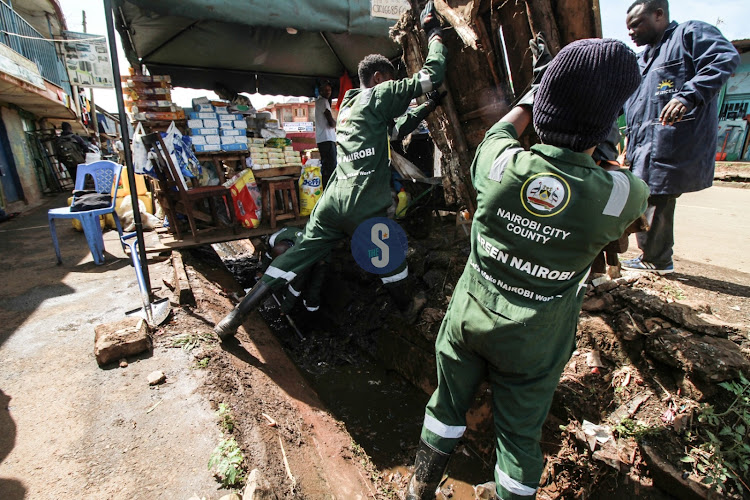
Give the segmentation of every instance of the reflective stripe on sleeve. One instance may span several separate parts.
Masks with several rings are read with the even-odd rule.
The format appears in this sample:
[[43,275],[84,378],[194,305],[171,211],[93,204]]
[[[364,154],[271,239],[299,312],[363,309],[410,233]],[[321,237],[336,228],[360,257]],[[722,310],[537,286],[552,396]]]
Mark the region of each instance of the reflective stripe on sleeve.
[[418,80],[421,86],[423,94],[428,92],[433,89],[433,84],[430,77],[429,73],[425,70],[420,70],[418,74]]
[[517,147],[507,149],[499,156],[495,160],[493,163],[489,173],[488,178],[495,181],[500,182],[502,181],[502,177],[505,169],[512,156],[519,152],[523,151],[523,148]]
[[449,438],[456,439],[461,437],[464,433],[466,429],[466,426],[451,426],[444,424],[430,415],[425,414],[424,425],[426,429],[442,438]]
[[524,496],[534,496],[537,490],[538,489],[529,487],[513,479],[500,469],[498,465],[496,465],[495,470],[497,475],[498,483],[504,488],[515,495]]
[[381,280],[383,284],[390,283],[400,281],[408,277],[408,267],[401,272],[395,275],[390,276],[386,277],[381,277]]
[[284,280],[288,282],[292,281],[296,277],[296,273],[289,271],[288,272],[272,266],[269,266],[264,275],[270,276],[272,278],[279,278]]
[[623,172],[615,171],[607,171],[612,176],[613,184],[609,199],[602,213],[609,216],[619,217],[621,214],[627,202],[630,192],[630,183],[627,177]]
[[290,283],[288,286],[288,288],[289,292],[295,297],[299,297],[301,293],[301,292],[294,289]]

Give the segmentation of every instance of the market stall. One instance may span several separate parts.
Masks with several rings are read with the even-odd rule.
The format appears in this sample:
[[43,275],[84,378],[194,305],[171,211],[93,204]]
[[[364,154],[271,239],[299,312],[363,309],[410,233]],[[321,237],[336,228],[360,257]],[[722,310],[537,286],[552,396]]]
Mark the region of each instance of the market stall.
[[[286,0],[269,9],[267,4],[202,0],[156,2],[137,0],[112,0],[112,14],[128,59],[137,74],[142,71],[158,77],[151,79],[136,74],[122,77],[125,102],[132,120],[142,123],[144,132],[178,130],[186,140],[174,142],[179,146],[188,143],[183,169],[179,152],[170,154],[186,179],[185,186],[189,189],[216,183],[232,189],[233,185],[251,186],[250,191],[266,194],[253,202],[267,210],[253,222],[241,221],[247,204],[233,207],[243,230],[273,230],[268,197],[275,197],[276,208],[289,209],[295,202],[284,197],[290,189],[274,195],[274,181],[281,187],[286,176],[295,184],[296,205],[305,212],[320,190],[313,179],[302,180],[304,151],[315,147],[314,138],[298,132],[286,135],[281,125],[270,114],[242,108],[231,98],[241,92],[313,97],[316,85],[324,78],[335,82],[343,75],[355,75],[358,62],[367,54],[379,53],[395,59],[401,49],[389,37],[388,31],[394,20],[371,16],[372,3],[364,0],[315,2]],[[171,101],[170,90],[172,86],[213,89],[227,101],[195,100],[191,109],[178,109]],[[301,223],[296,213],[288,222]],[[171,149],[172,137],[166,137],[166,147]],[[245,237],[227,232],[225,238]],[[197,169],[193,168],[190,153],[194,156]],[[248,183],[246,169],[254,175]],[[222,228],[217,228],[216,237],[221,238]]]

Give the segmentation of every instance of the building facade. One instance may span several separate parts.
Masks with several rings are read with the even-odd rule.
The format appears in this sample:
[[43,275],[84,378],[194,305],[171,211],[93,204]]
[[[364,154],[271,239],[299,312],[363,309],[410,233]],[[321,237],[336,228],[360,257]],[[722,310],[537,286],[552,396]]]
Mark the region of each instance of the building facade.
[[23,211],[26,207],[41,204],[45,195],[69,189],[72,185],[67,172],[57,161],[54,152],[54,138],[62,122],[70,122],[75,132],[85,137],[97,132],[91,119],[87,125],[82,119],[90,109],[90,103],[81,89],[71,85],[68,78],[60,45],[52,40],[61,40],[67,28],[58,0],[32,0],[10,3],[0,0],[0,207],[7,212]]

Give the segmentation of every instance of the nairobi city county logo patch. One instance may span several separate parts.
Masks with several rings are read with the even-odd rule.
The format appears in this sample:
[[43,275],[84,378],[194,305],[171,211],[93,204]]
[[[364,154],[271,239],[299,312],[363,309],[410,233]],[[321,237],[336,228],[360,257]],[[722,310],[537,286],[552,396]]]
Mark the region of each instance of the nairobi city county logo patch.
[[529,213],[541,217],[549,217],[557,214],[565,209],[570,199],[570,189],[568,183],[561,177],[552,173],[543,173],[534,175],[525,182],[521,190],[521,200],[524,207]]

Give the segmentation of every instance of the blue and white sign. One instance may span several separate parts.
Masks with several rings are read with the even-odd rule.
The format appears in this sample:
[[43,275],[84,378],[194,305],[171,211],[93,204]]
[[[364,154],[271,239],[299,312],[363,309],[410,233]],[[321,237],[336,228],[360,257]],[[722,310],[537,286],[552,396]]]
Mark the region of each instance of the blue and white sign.
[[399,267],[407,257],[408,243],[406,234],[399,224],[392,220],[384,217],[370,218],[357,227],[352,237],[351,247],[353,256],[358,265],[368,272],[380,275],[390,273]]

